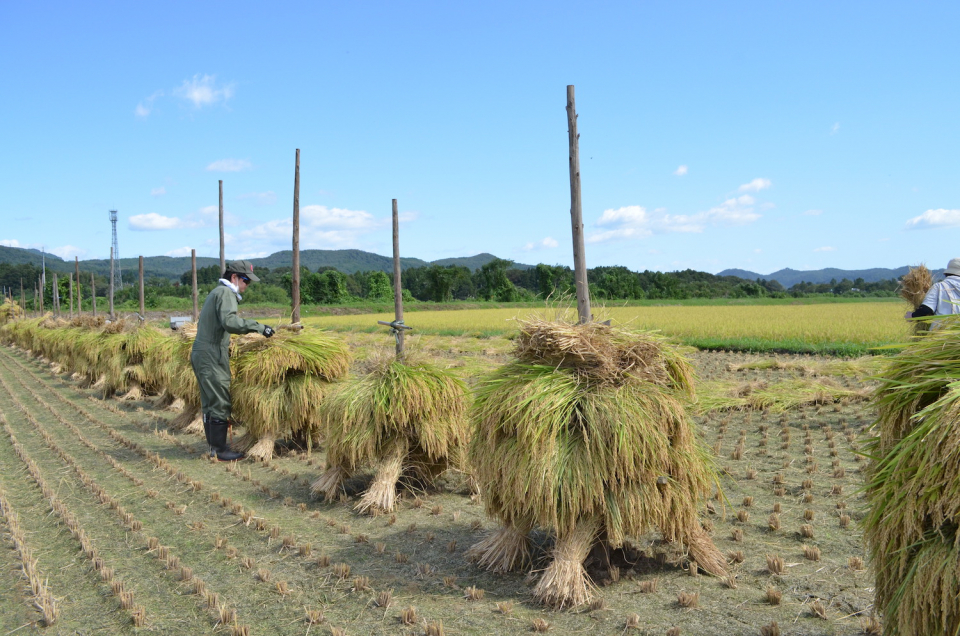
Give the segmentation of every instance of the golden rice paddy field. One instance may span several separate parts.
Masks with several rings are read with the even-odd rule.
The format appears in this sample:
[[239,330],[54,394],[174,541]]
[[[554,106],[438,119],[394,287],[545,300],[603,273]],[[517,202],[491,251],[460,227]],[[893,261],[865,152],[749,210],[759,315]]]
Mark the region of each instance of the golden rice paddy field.
[[[860,354],[872,348],[904,340],[909,334],[909,325],[903,320],[904,304],[897,302],[865,302],[861,303],[777,305],[708,306],[594,307],[595,318],[639,329],[653,329],[701,348],[730,348],[744,350],[783,350],[848,354]],[[560,313],[568,318],[575,317],[575,310],[568,311],[507,308],[451,311],[407,312],[404,321],[418,333],[437,335],[470,335],[479,336],[510,335],[516,331],[515,319],[537,314],[552,317]],[[392,314],[364,314],[305,318],[305,324],[335,331],[386,331],[385,327],[376,325],[378,320],[391,321]]]

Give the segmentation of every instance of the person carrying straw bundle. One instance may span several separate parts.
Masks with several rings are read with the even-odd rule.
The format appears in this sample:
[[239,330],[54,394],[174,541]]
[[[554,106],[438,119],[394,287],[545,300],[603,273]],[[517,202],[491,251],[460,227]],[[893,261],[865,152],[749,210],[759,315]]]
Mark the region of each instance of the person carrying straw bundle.
[[190,359],[199,386],[205,434],[210,448],[210,456],[222,461],[232,461],[243,459],[244,454],[231,450],[226,443],[232,407],[230,393],[230,358],[229,354],[230,334],[244,334],[256,332],[268,338],[274,334],[273,328],[253,320],[238,317],[238,302],[250,282],[258,282],[259,278],[253,273],[253,266],[248,260],[227,262],[224,277],[219,280],[219,285],[207,296],[198,319],[197,334],[192,347]]
[[540,603],[559,608],[584,604],[593,599],[593,586],[582,564],[593,549],[603,555],[623,545],[626,538],[658,530],[667,542],[683,542],[700,568],[716,576],[725,575],[725,560],[701,525],[697,508],[718,482],[685,407],[693,397],[692,369],[676,347],[653,333],[633,332],[599,323],[572,324],[534,319],[521,322],[515,346],[516,360],[482,380],[476,392],[468,460],[483,496],[487,513],[499,519],[504,527],[472,547],[467,555],[484,568],[502,573],[530,563],[529,532],[538,526],[556,536],[552,562],[542,574],[533,594]]
[[[944,273],[944,279],[934,284],[929,270],[923,265],[912,269],[901,281],[900,295],[914,306],[914,310],[906,312],[904,317],[908,320],[933,316],[946,316],[960,313],[960,258],[954,258],[949,261]],[[936,328],[940,325],[938,321],[930,324],[930,328]]]

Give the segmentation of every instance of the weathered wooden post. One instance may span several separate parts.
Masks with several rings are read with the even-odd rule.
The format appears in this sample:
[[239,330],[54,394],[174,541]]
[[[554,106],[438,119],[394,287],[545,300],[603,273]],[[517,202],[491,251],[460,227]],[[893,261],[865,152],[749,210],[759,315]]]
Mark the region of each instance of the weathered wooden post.
[[115,287],[114,264],[114,252],[111,246],[110,255],[110,268],[109,291],[109,318],[111,321],[115,321],[114,306],[114,291]]
[[26,316],[26,310],[27,312],[25,301],[25,297],[23,283],[23,279],[21,276],[20,281],[20,302],[22,311],[25,318]]
[[145,319],[145,307],[144,284],[144,272],[143,257],[142,254],[139,258],[139,319],[142,323]]
[[[393,246],[393,259],[395,302],[395,323],[399,325],[403,325],[403,302],[401,280],[400,253],[399,248],[399,232],[398,209],[397,199],[392,199],[392,208]],[[396,356],[398,361],[402,362],[404,357],[404,328],[396,329],[397,334],[396,341]]]
[[299,239],[299,198],[300,176],[300,150],[296,148],[294,193],[293,206],[292,264],[292,286],[291,290],[292,306],[291,323],[300,323],[300,262]]
[[97,315],[97,311],[96,290],[95,283],[94,274],[95,273],[91,272],[91,287],[92,309],[94,319]]
[[69,275],[69,309],[71,321],[74,316],[74,292],[73,275],[71,272]]
[[193,313],[192,317],[195,324],[199,317],[198,299],[197,272],[196,261],[196,253],[195,249],[191,249],[192,288]]
[[223,191],[223,181],[219,179],[219,230],[220,252],[220,275],[222,278],[225,274],[225,250],[224,227]]
[[78,257],[75,255],[75,274],[77,297],[77,315],[78,317],[82,316],[82,298],[80,278],[79,265]]
[[579,323],[583,324],[591,320],[591,313],[583,232],[579,153],[577,125],[577,116],[575,106],[574,85],[567,85],[567,104],[566,108],[568,121],[569,145],[569,162],[571,197],[571,215],[574,257],[574,269]]
[[54,315],[58,318],[60,317],[59,288],[58,287],[58,276],[56,272],[53,273],[52,301]]

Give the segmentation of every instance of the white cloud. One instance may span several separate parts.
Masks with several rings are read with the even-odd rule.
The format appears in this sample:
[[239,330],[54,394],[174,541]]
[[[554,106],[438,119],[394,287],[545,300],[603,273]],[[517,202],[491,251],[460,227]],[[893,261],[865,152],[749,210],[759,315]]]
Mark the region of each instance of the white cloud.
[[65,260],[69,260],[75,257],[86,256],[87,251],[78,247],[70,245],[66,245],[64,246],[51,248],[47,251],[56,255]]
[[817,252],[832,252],[836,251],[836,248],[831,246],[826,246],[822,247],[816,248],[812,251]]
[[194,248],[188,247],[181,247],[167,252],[163,255],[170,257],[180,257],[191,256],[192,250]]
[[253,169],[250,161],[246,160],[232,159],[221,159],[213,162],[206,167],[206,171],[225,172],[236,172]]
[[196,219],[173,217],[169,217],[154,213],[135,215],[129,217],[128,221],[130,229],[134,231],[155,231],[179,229],[186,229],[202,227],[205,224]]
[[960,209],[944,209],[931,209],[926,211],[921,215],[908,220],[906,224],[906,229],[926,229],[944,227],[953,227],[960,226]]
[[758,192],[764,189],[766,189],[772,186],[772,182],[768,179],[764,178],[756,178],[748,183],[739,186],[738,191],[743,192]]
[[725,200],[722,204],[705,211],[690,215],[681,215],[669,214],[662,208],[651,212],[640,206],[630,206],[605,210],[596,224],[601,230],[587,236],[587,242],[594,243],[625,239],[641,239],[655,234],[676,233],[702,233],[707,227],[716,226],[744,225],[758,220],[762,215],[754,211],[755,199],[748,194]]
[[157,197],[165,195],[166,193],[165,187],[160,187],[156,188],[152,188],[150,193],[152,197]]
[[559,243],[551,237],[546,237],[540,241],[534,242],[528,242],[522,249],[525,251],[530,251],[544,249],[552,249],[558,247]]
[[[366,211],[327,207],[320,205],[311,205],[300,208],[300,249],[344,249],[360,247],[362,236],[390,227],[390,218],[378,219]],[[254,227],[226,237],[232,254],[249,256],[262,251],[269,254],[279,250],[290,249],[292,238],[292,218],[287,215],[283,218],[271,220]]]
[[195,108],[199,108],[219,102],[228,100],[234,95],[234,89],[232,83],[217,87],[215,75],[203,75],[197,74],[192,79],[184,80],[183,84],[174,90],[174,95],[192,103]]
[[674,175],[679,176],[683,176],[687,174],[688,172],[688,166],[686,165],[680,165],[673,173]]
[[817,216],[822,215],[823,211],[819,209],[811,209],[804,212],[803,213],[804,215],[813,216]]
[[134,112],[137,117],[144,118],[148,117],[152,111],[153,107],[153,102],[158,98],[164,95],[164,91],[158,90],[137,105]]
[[835,122],[831,128],[831,130],[830,134],[832,135],[837,133],[840,129],[840,124],[839,122]]
[[268,192],[256,193],[257,192],[243,194],[238,196],[237,199],[242,200],[250,200],[255,206],[267,206],[274,205],[277,200],[277,195],[272,191],[266,191]]
[[0,241],[0,246],[12,247],[21,248],[25,248],[25,246],[21,244],[18,240],[14,239],[4,239]]
[[758,254],[762,253],[762,249],[758,248],[757,248],[753,250],[755,254],[756,253]]

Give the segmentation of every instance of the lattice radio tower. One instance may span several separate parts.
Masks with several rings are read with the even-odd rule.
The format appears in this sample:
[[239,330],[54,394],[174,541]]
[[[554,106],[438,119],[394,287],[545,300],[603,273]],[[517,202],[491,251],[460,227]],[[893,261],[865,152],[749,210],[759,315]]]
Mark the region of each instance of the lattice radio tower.
[[117,230],[117,210],[109,210],[109,216],[112,226],[112,243],[114,268],[115,282],[119,285],[119,289],[123,289],[122,274],[120,266]]

